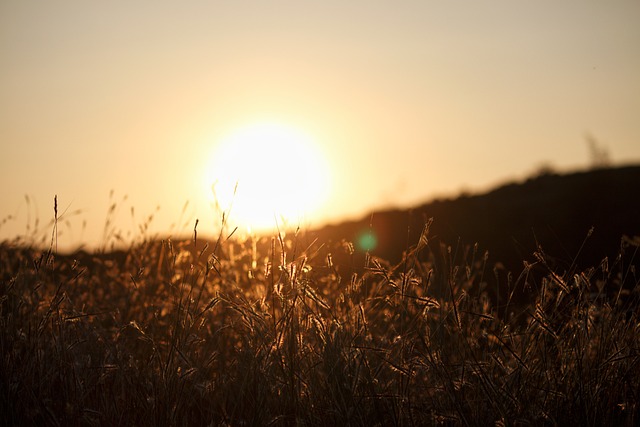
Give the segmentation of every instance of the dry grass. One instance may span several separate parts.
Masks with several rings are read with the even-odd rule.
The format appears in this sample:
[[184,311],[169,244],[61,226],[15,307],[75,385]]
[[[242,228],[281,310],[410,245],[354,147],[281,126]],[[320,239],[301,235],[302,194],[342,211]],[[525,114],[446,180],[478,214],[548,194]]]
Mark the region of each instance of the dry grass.
[[[469,259],[434,259],[426,226],[420,241],[406,252],[403,262],[394,266],[370,257],[363,274],[341,277],[342,266],[333,264],[331,254],[353,250],[353,245],[308,243],[302,235],[255,242],[220,239],[209,247],[198,241],[175,242],[146,239],[119,253],[66,257],[5,242],[0,247],[1,284],[0,289],[0,410],[3,425],[548,425],[637,425],[640,419],[640,321],[635,300],[639,289],[634,266],[639,240],[624,240],[619,259],[584,271],[557,272],[547,268],[542,276],[533,276],[528,265],[513,285],[535,290],[535,300],[525,307],[510,307],[508,298],[495,308],[487,294],[487,260],[470,251]],[[436,297],[431,289],[447,289]],[[543,253],[537,267],[545,268]]]

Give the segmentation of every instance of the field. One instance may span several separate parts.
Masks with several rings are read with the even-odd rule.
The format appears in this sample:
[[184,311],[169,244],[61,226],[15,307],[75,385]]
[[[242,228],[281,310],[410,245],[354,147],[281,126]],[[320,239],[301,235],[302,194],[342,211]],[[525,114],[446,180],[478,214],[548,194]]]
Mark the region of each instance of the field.
[[[519,274],[510,275],[507,287],[527,289],[532,297],[527,305],[511,303],[510,294],[491,299],[487,287],[495,269],[476,245],[455,257],[450,247],[433,248],[427,220],[419,239],[407,247],[396,265],[366,254],[363,268],[337,264],[333,259],[348,260],[355,250],[352,242],[309,242],[302,232],[244,241],[222,235],[213,241],[143,239],[120,252],[57,254],[54,243],[44,251],[5,241],[0,247],[0,350],[0,409],[2,425],[189,425],[611,425],[632,426],[640,423],[640,319],[635,306],[640,288],[634,265],[638,260],[639,238],[623,238],[619,256],[584,270],[573,267],[559,272],[547,264],[541,249]],[[533,267],[544,274],[529,274]]]

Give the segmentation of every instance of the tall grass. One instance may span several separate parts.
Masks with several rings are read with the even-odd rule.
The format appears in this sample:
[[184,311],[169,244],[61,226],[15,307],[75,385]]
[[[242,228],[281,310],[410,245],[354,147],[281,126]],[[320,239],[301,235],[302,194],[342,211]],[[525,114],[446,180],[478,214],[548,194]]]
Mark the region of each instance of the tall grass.
[[637,261],[638,239],[624,239],[619,258],[584,271],[557,272],[545,265],[542,249],[537,253],[542,275],[529,274],[534,266],[528,264],[512,285],[532,289],[533,298],[527,306],[510,305],[509,295],[496,306],[485,277],[490,276],[488,260],[470,249],[468,259],[457,259],[430,247],[427,222],[420,240],[406,251],[402,262],[395,266],[369,255],[362,272],[344,276],[345,266],[333,264],[334,255],[354,250],[349,242],[307,242],[304,235],[277,236],[259,241],[220,238],[210,244],[197,239],[197,228],[191,241],[143,239],[124,251],[92,255],[85,252],[69,257],[5,242],[0,247],[1,284],[0,289],[0,418],[4,425],[514,425],[637,425],[640,419],[640,321],[637,311],[638,280],[632,267]]

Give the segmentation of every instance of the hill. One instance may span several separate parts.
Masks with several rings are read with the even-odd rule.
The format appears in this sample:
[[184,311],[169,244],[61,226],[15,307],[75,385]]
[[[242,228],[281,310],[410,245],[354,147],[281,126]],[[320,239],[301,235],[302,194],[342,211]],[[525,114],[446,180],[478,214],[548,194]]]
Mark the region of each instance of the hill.
[[451,257],[474,257],[473,248],[477,244],[475,259],[482,258],[488,250],[487,267],[512,272],[515,276],[523,270],[524,262],[535,263],[535,252],[542,248],[546,260],[556,272],[598,266],[606,256],[611,263],[621,251],[621,237],[640,235],[640,198],[637,193],[640,183],[640,165],[617,168],[592,170],[567,174],[548,174],[532,177],[521,183],[510,183],[483,194],[461,196],[455,199],[437,200],[406,210],[386,210],[374,212],[359,220],[326,227],[315,231],[313,235],[323,242],[345,239],[353,241],[356,249],[354,266],[363,265],[365,246],[370,245],[370,253],[394,264],[400,262],[404,250],[417,243],[426,221],[433,218],[429,231],[429,249],[438,253],[451,247]]

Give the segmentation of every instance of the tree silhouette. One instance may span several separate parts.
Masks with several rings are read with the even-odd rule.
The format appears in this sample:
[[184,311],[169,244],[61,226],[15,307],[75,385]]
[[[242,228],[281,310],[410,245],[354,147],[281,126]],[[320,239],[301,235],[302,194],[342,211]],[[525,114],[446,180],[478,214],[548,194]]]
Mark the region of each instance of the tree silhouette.
[[591,134],[587,134],[585,137],[589,150],[590,158],[590,165],[591,169],[598,169],[610,167],[611,161],[609,150],[605,147]]

